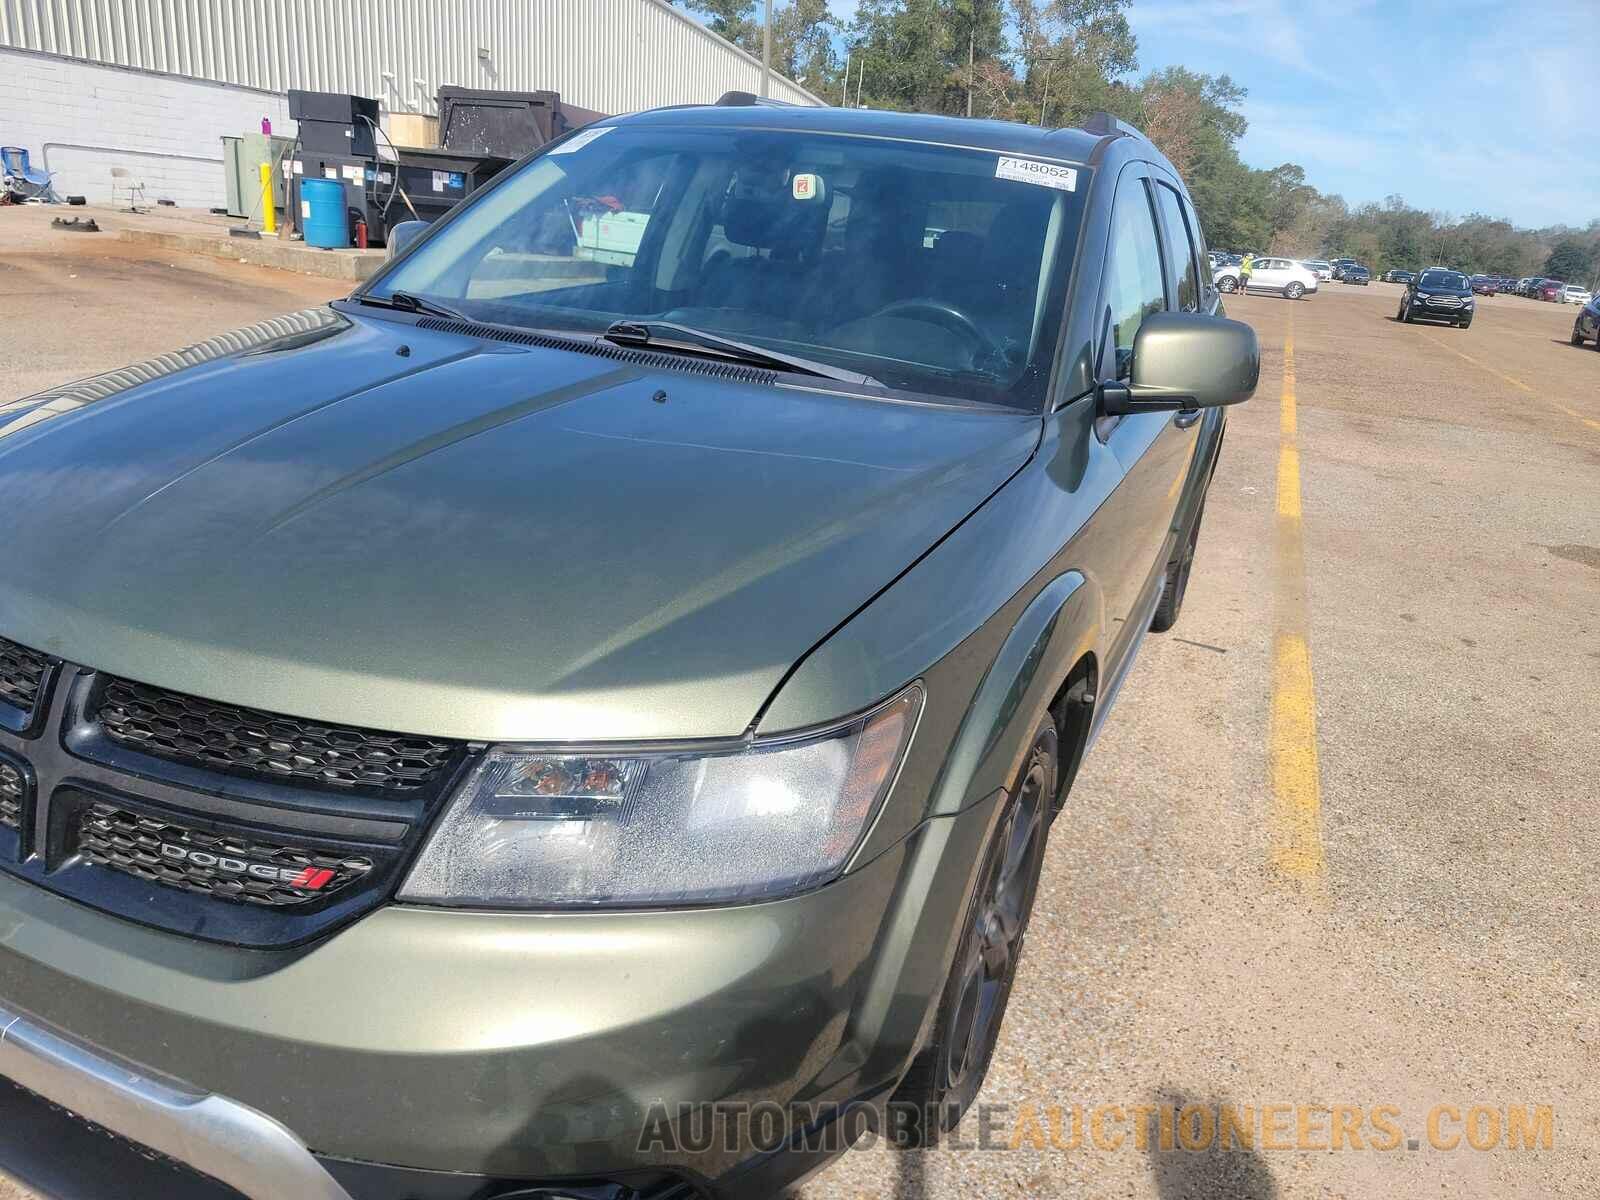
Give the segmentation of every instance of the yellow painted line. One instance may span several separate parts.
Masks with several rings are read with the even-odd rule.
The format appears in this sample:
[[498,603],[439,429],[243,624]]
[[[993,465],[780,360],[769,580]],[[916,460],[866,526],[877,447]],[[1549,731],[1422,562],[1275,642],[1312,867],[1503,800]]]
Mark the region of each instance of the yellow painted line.
[[[1539,394],[1536,389],[1519,379],[1503,372],[1428,334],[1421,334],[1424,339],[1454,354],[1473,365],[1494,376],[1515,389],[1530,395]],[[1575,420],[1595,430],[1600,431],[1600,421],[1589,418],[1559,402],[1551,401],[1553,406]]]
[[1293,351],[1293,313],[1291,309],[1288,331],[1285,336],[1283,379],[1280,409],[1280,436],[1283,441],[1292,443],[1297,435],[1297,416]]
[[1286,879],[1319,882],[1325,871],[1314,689],[1308,643],[1301,633],[1284,631],[1275,637],[1272,714],[1271,718],[1273,809],[1271,859],[1274,870]]
[[1299,522],[1302,516],[1301,501],[1301,491],[1298,448],[1292,444],[1283,444],[1280,449],[1277,483],[1277,512],[1279,517]]
[[1275,560],[1276,608],[1269,749],[1273,799],[1269,833],[1271,867],[1278,878],[1320,893],[1326,867],[1323,837],[1314,686],[1307,629],[1301,478],[1294,365],[1293,310],[1285,338],[1283,383],[1281,395]]
[[1600,431],[1600,421],[1589,418],[1561,404],[1556,406],[1568,415],[1595,430]]

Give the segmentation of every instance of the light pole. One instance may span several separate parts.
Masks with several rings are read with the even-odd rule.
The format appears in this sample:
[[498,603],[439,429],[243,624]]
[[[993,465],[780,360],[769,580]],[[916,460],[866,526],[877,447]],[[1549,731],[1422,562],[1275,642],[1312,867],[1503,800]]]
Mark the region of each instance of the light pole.
[[763,28],[763,65],[761,94],[764,98],[770,96],[771,58],[772,4],[772,0],[765,0],[765,10]]

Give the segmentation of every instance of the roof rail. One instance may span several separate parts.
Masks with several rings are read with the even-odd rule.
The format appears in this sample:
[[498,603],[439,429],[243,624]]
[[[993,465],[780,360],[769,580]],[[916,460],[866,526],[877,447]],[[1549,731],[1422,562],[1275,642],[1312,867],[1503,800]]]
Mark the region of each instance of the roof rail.
[[743,107],[753,106],[758,107],[800,107],[793,103],[760,96],[744,91],[727,91],[715,102],[716,106]]
[[1118,118],[1108,112],[1096,111],[1084,120],[1080,127],[1087,132],[1100,135],[1126,134],[1144,140],[1148,140],[1145,134],[1135,126]]

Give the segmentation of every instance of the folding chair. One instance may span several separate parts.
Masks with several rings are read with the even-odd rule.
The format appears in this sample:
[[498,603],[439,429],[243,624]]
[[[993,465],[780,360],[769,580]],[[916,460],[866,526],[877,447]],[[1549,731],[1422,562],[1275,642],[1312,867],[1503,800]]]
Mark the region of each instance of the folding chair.
[[49,203],[59,202],[51,187],[52,173],[31,167],[28,149],[12,146],[0,147],[0,188],[14,197],[18,202],[33,200]]
[[135,177],[126,167],[111,167],[110,171],[112,178],[113,204],[116,204],[119,198],[126,198],[129,206],[125,211],[136,213],[141,211],[137,206],[136,200],[142,202],[146,200],[145,186],[142,180]]

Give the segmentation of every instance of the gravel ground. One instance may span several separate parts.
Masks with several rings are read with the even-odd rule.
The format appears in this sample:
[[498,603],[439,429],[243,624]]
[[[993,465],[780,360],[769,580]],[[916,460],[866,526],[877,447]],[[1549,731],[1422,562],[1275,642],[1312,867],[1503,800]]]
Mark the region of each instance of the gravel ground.
[[[1485,299],[1471,330],[1394,323],[1399,288],[1329,286],[1305,301],[1232,297],[1229,312],[1259,330],[1265,362],[1258,398],[1234,412],[1183,617],[1173,634],[1151,637],[1053,835],[1026,956],[983,1102],[993,1105],[991,1139],[1005,1146],[1027,1109],[1101,1105],[1395,1106],[1398,1149],[1185,1151],[1148,1147],[1041,1149],[856,1150],[796,1193],[796,1198],[1115,1197],[1137,1200],[1254,1200],[1395,1196],[1592,1197],[1600,1168],[1597,954],[1589,929],[1599,896],[1600,821],[1592,808],[1600,757],[1592,726],[1600,688],[1600,353],[1566,346],[1574,309],[1505,297]],[[0,354],[5,399],[341,293],[341,284],[209,260],[146,257],[112,241],[46,233],[1,212],[0,280],[10,299]],[[1272,871],[1274,638],[1285,620],[1285,569],[1277,506],[1285,348],[1291,338],[1303,510],[1304,591],[1290,579],[1312,658],[1325,866],[1314,881],[1289,884]],[[1430,1109],[1542,1104],[1554,1106],[1552,1149],[1436,1149],[1425,1126]],[[1309,1144],[1329,1140],[1324,1114]],[[0,1200],[24,1197],[0,1180]]]
[[106,230],[97,234],[59,232],[50,228],[50,220],[64,209],[28,206],[0,208],[0,294],[6,298],[4,316],[0,318],[0,402],[196,342],[272,315],[320,304],[354,290],[350,283],[120,242],[115,235],[121,219],[112,211],[72,209],[74,215],[89,212]]

